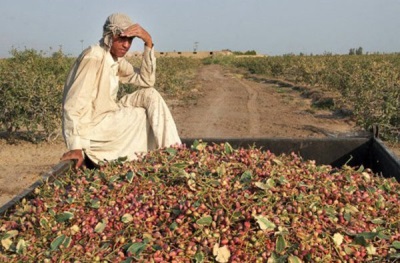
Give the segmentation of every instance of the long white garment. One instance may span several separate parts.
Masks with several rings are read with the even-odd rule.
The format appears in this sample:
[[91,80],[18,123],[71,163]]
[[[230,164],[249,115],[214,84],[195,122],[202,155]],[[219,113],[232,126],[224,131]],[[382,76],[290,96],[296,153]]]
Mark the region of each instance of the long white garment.
[[128,161],[136,158],[138,153],[141,153],[158,148],[165,147],[181,143],[174,120],[165,102],[156,89],[152,88],[144,88],[125,96],[120,101],[120,110],[112,112],[106,114],[105,118],[94,127],[90,135],[90,147],[84,151],[89,158],[97,163],[100,161],[117,159],[119,157],[128,157]]
[[[64,89],[63,112],[63,132],[68,150],[83,149],[88,157],[95,162],[115,160],[119,157],[126,157],[130,160],[135,159],[138,154],[154,149],[181,143],[173,118],[165,102],[159,93],[153,87],[155,80],[155,59],[153,49],[145,47],[141,69],[135,69],[124,58],[114,61],[111,54],[100,46],[94,46],[83,52],[73,67],[68,78]],[[119,81],[145,87],[131,94],[125,96],[118,102],[116,97]]]

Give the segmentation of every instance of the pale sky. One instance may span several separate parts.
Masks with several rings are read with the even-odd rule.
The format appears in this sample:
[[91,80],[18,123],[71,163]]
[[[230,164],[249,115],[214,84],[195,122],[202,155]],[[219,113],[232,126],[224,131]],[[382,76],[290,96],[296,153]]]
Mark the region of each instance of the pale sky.
[[[193,51],[196,41],[198,51],[213,51],[227,49],[238,51],[256,50],[259,54],[274,55],[281,55],[290,53],[321,54],[328,52],[336,54],[347,54],[350,48],[362,47],[365,52],[381,52],[385,53],[400,52],[400,0],[150,0],[146,1],[124,0],[1,0],[0,17],[0,57],[8,57],[12,47],[22,50],[26,48],[40,50],[49,53],[62,47],[64,53],[71,56],[78,56],[83,47],[97,43],[102,34],[102,27],[108,15],[116,12],[125,13],[147,30],[152,35],[156,51]],[[142,50],[142,43],[135,39],[131,51]]]

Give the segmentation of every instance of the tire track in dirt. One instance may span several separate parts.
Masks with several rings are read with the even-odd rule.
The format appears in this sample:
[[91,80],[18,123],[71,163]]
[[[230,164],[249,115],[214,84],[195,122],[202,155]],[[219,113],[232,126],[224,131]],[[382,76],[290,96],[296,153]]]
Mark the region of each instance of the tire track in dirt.
[[247,93],[247,105],[248,115],[253,117],[249,119],[249,133],[252,134],[259,134],[260,130],[260,114],[257,101],[259,96],[259,92],[257,88],[255,86],[251,87],[251,86],[245,83],[239,78],[235,78],[235,79],[240,85],[244,87]]
[[[257,123],[260,118],[253,118],[257,113],[257,109],[255,108],[257,95],[252,88],[235,78],[233,74],[227,73],[218,66],[212,65],[201,68],[197,80],[200,84],[200,88],[202,94],[195,105],[190,106],[185,109],[173,110],[179,132],[181,137],[208,138],[222,138],[252,136],[257,130]],[[179,121],[184,119],[184,123]]]

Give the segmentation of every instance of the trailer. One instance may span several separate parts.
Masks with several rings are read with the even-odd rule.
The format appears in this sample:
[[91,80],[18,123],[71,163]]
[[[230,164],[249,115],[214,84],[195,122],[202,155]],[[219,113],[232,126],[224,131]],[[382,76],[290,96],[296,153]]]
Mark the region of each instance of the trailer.
[[[300,138],[296,139],[292,138],[203,138],[202,141],[209,143],[223,143],[228,142],[233,148],[246,147],[257,147],[268,150],[277,155],[294,152],[300,156],[305,160],[315,160],[317,164],[324,164],[339,167],[346,165],[353,167],[359,167],[370,168],[373,172],[386,178],[394,178],[400,182],[400,161],[383,143],[375,134],[369,134],[366,136],[354,136],[350,137],[346,136],[340,137],[314,138]],[[21,200],[29,196],[37,187],[50,178],[61,176],[69,170],[74,163],[71,161],[64,161],[59,163],[43,175],[44,176],[0,208],[0,213],[3,214]],[[183,138],[181,142],[189,146],[197,139],[191,138]]]

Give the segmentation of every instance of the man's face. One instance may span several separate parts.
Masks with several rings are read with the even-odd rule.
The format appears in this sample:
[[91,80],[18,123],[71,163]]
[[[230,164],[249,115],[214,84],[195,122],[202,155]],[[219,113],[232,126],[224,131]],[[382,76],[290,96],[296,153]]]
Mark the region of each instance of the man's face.
[[112,56],[117,58],[125,56],[125,54],[129,51],[133,38],[131,37],[113,36],[112,39],[113,40],[110,52],[112,55]]

